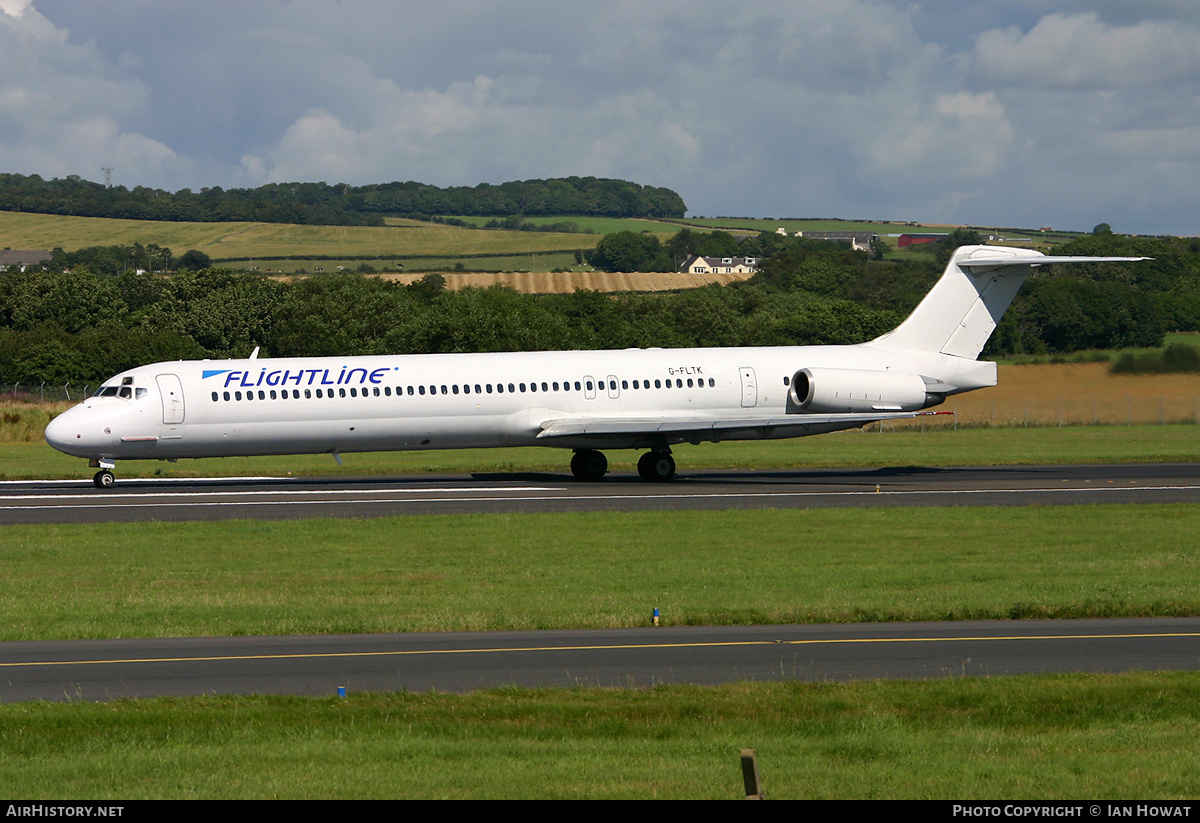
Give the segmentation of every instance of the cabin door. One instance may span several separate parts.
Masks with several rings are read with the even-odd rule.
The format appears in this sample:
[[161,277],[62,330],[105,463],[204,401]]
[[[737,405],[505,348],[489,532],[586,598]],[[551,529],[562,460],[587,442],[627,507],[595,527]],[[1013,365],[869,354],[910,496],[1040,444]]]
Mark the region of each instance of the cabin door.
[[159,390],[162,404],[163,420],[164,425],[180,424],[184,422],[185,409],[182,386],[179,376],[172,374],[160,374],[155,377]]
[[741,406],[747,408],[757,406],[757,383],[754,369],[749,367],[741,367],[739,370],[741,385]]

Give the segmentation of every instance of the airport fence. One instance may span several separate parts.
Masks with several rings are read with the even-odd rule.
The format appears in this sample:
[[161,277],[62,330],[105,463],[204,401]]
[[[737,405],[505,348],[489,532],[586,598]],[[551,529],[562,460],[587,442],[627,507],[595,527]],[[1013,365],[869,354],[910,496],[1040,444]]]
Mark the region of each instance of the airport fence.
[[16,384],[0,384],[0,402],[33,403],[77,402],[88,396],[94,390],[93,386],[86,384],[75,386],[69,383],[62,386],[43,383],[38,385]]

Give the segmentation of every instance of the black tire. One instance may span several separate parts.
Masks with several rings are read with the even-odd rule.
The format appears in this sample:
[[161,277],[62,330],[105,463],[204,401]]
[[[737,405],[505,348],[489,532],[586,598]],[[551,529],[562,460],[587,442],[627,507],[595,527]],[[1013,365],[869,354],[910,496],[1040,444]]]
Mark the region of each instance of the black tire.
[[608,472],[608,461],[603,453],[595,450],[583,450],[575,453],[571,461],[571,471],[576,478],[582,480],[599,480]]
[[668,482],[675,476],[676,466],[674,459],[669,453],[652,451],[644,454],[638,459],[638,474],[645,480],[652,482]]
[[97,488],[106,490],[112,488],[115,484],[115,476],[110,470],[101,470],[95,474],[93,480],[94,484]]

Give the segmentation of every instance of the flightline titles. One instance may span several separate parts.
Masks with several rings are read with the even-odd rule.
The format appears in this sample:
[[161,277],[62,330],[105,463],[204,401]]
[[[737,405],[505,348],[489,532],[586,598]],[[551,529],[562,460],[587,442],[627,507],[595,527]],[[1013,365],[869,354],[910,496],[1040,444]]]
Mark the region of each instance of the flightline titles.
[[1124,804],[1107,803],[1086,805],[1046,804],[969,805],[953,804],[952,817],[1102,817],[1106,818],[1123,817],[1190,817],[1191,804]]

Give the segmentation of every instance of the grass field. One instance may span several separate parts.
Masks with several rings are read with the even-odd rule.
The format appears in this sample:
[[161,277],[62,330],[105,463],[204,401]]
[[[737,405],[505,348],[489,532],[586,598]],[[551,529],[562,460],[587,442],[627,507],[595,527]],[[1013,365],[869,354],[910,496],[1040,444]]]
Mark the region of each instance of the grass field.
[[1200,792],[1200,723],[1194,708],[1200,698],[1200,677],[1196,673],[1107,675],[836,684],[741,684],[717,688],[661,687],[650,690],[494,690],[465,695],[425,694],[352,695],[348,698],[214,697],[106,703],[0,705],[0,794],[28,800],[202,798],[534,798],[741,799],[740,749],[755,748],[764,791],[769,799],[874,798],[1193,800]]
[[655,607],[666,625],[698,625],[1172,615],[1200,615],[1200,594],[1194,584],[1200,565],[1200,508],[1181,505],[1048,506],[1028,509],[971,507],[479,515],[307,520],[21,526],[4,526],[4,574],[0,579],[0,640],[626,627],[646,626]]
[[[593,233],[599,235],[622,231],[631,231],[637,233],[647,232],[659,235],[661,239],[665,239],[677,232],[679,228],[674,222],[644,219],[598,217],[566,215],[562,216],[542,217],[533,216],[526,218],[527,222],[537,225],[545,225],[566,222],[574,222],[581,233]],[[454,215],[447,215],[476,226],[481,227],[494,218],[490,217]]]

